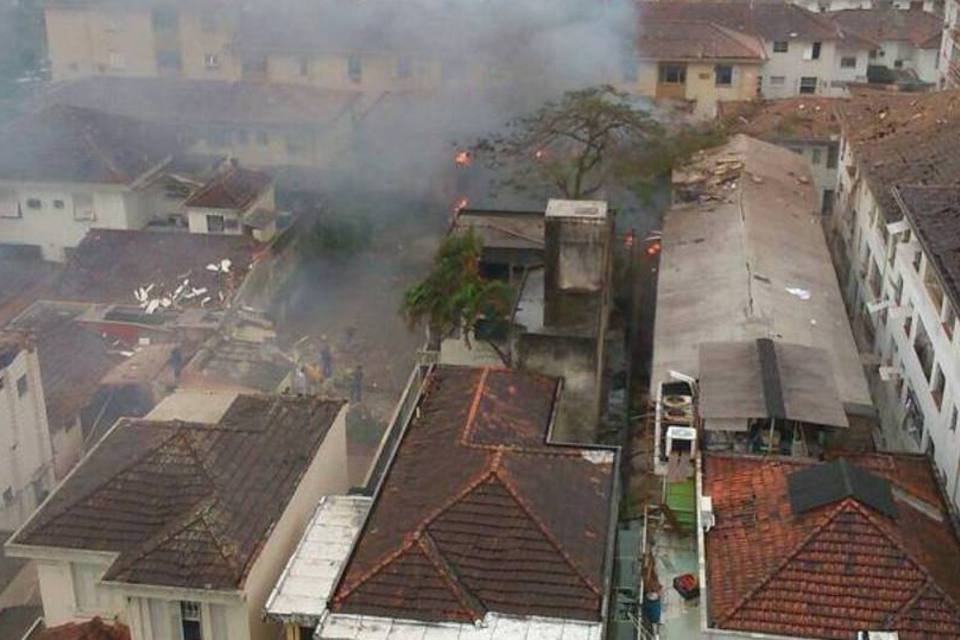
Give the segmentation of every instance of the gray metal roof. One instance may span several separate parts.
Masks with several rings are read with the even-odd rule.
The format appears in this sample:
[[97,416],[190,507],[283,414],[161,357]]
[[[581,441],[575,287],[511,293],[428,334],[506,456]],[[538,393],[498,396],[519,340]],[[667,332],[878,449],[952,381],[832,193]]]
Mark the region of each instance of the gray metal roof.
[[301,540],[286,566],[266,605],[266,615],[295,623],[316,624],[327,611],[327,601],[342,568],[348,558],[354,541],[365,519],[371,503],[371,498],[362,496],[325,496],[321,500]]
[[670,369],[699,378],[699,346],[706,342],[750,341],[759,338],[823,349],[828,354],[822,364],[824,372],[831,371],[838,396],[843,404],[871,406],[871,399],[820,222],[806,160],[788,150],[740,134],[724,146],[707,152],[674,176],[674,185],[695,200],[675,204],[665,217],[658,287],[651,390],[669,378]]

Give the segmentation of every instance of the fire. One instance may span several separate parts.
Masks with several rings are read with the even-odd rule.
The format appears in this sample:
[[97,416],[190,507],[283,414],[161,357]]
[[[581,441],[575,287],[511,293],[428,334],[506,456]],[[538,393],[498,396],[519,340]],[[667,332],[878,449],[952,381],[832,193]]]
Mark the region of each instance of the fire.
[[534,154],[535,159],[539,161],[540,160],[541,160],[545,157],[546,153],[543,149],[537,149]]
[[453,209],[454,213],[458,213],[467,207],[469,203],[468,197],[461,197],[455,202]]
[[633,231],[631,230],[625,234],[624,241],[624,245],[627,249],[631,249],[634,245],[635,239]]
[[661,244],[659,240],[654,240],[647,246],[646,250],[647,254],[651,256],[655,255],[660,252],[661,248]]
[[465,150],[460,150],[455,154],[454,159],[455,164],[459,166],[465,166],[469,165],[471,160],[469,151]]

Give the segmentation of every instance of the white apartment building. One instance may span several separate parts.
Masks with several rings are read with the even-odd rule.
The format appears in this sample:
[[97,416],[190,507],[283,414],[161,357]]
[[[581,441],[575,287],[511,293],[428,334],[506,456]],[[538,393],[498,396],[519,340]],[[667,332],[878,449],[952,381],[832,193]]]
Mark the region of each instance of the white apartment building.
[[[846,113],[835,220],[838,271],[861,350],[870,354],[864,356],[874,402],[881,415],[880,446],[887,449],[929,453],[943,478],[951,501],[960,505],[960,434],[956,433],[960,403],[960,339],[957,335],[958,290],[956,257],[960,248],[960,196],[956,189],[915,185],[930,184],[956,185],[960,180],[960,124],[955,117],[947,121],[948,103],[960,104],[960,96],[951,93],[930,94],[918,103],[915,97],[886,98],[888,104],[866,107],[887,115],[880,121],[872,110],[864,121],[855,113]],[[885,120],[896,133],[877,137]]]
[[941,41],[939,72],[939,88],[957,88],[960,84],[960,0],[945,0],[944,13],[943,33]]
[[37,351],[24,334],[8,332],[0,335],[0,530],[11,531],[22,525],[54,486],[53,452],[47,420]]
[[[873,9],[882,3],[875,0],[791,0],[795,4],[814,12],[831,12],[852,9]],[[900,10],[907,10],[911,9],[927,11],[932,13],[936,11],[938,3],[934,0],[892,0],[891,7]]]
[[322,495],[346,492],[349,486],[346,458],[345,402],[308,397],[243,395],[198,391],[177,393],[163,401],[144,419],[121,419],[86,456],[25,525],[15,532],[6,547],[8,555],[36,560],[45,621],[49,627],[99,617],[127,624],[133,640],[275,640],[281,631],[279,623],[264,621],[261,611]]

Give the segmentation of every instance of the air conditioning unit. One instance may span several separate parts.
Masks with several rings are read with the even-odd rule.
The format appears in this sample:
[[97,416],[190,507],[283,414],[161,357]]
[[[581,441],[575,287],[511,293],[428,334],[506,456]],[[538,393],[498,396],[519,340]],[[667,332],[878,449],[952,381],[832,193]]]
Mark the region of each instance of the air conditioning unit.
[[704,531],[709,531],[714,526],[716,522],[712,504],[712,496],[702,496],[700,504],[700,522]]
[[666,435],[666,453],[668,458],[674,453],[689,453],[691,460],[696,456],[696,429],[691,427],[679,426],[669,426]]

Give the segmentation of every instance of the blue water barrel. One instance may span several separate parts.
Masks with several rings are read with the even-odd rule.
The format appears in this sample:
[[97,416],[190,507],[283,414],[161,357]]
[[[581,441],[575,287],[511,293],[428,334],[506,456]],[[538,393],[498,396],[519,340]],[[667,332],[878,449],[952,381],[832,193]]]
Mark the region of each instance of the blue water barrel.
[[655,592],[651,592],[644,595],[642,606],[642,615],[644,619],[653,624],[659,624],[661,619],[662,607],[662,603],[660,599],[660,594]]

